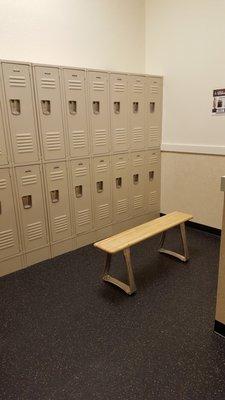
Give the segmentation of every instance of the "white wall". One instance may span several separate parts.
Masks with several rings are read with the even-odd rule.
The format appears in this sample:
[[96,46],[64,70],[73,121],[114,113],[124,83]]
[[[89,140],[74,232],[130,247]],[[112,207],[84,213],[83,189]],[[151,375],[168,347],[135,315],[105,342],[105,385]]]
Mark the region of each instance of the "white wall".
[[1,40],[0,53],[0,58],[5,59],[86,67],[118,70],[132,72],[144,72],[145,48],[145,0],[139,0],[30,0],[0,0],[0,36]]

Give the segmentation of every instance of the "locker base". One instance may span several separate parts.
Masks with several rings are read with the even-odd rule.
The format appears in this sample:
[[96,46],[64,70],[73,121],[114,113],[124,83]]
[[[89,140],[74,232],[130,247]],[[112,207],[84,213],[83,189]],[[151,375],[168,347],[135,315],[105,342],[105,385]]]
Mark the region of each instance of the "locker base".
[[64,253],[66,253],[76,249],[75,247],[75,243],[74,238],[68,238],[70,239],[66,239],[66,240],[54,243],[51,244],[51,254],[52,258],[53,258]]
[[25,254],[25,256],[26,266],[30,266],[32,265],[48,259],[51,258],[50,246],[46,246],[48,247],[41,248]]
[[26,266],[24,262],[23,257],[22,255],[17,255],[19,256],[16,256],[6,260],[0,261],[0,276],[3,276],[11,273],[24,268]]

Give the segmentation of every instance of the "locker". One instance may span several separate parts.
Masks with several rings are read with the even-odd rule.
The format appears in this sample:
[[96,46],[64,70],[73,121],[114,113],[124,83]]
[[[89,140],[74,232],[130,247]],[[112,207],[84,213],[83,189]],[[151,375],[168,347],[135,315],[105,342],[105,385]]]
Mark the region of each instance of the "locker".
[[131,154],[131,167],[130,171],[131,171],[130,175],[131,181],[130,183],[131,187],[131,213],[133,217],[146,213],[145,192],[145,152],[136,152]]
[[110,74],[110,106],[111,128],[112,152],[127,151],[128,149],[128,129],[127,106],[127,86],[127,75],[121,74]]
[[47,199],[49,211],[49,221],[51,236],[53,242],[63,240],[71,236],[71,225],[70,216],[69,199],[68,188],[67,167],[65,162],[54,163],[46,164],[45,166],[47,185]]
[[145,171],[146,184],[147,192],[146,190],[147,200],[147,211],[150,212],[160,211],[160,161],[161,155],[160,150],[150,150],[146,152]]
[[94,155],[109,153],[110,147],[109,122],[109,115],[108,92],[108,73],[100,72],[89,71],[88,74],[89,96],[89,107],[90,129],[90,133],[92,144],[92,151]]
[[[6,148],[5,137],[5,127],[3,123],[3,108],[1,92],[0,93],[0,165],[4,165],[8,164],[8,160]],[[1,91],[1,87],[0,85],[0,89]]]
[[62,111],[61,96],[59,72],[58,68],[41,66],[35,66],[36,90],[36,99],[40,128],[40,134],[42,143],[43,155],[45,160],[50,160],[63,159],[66,155]]
[[83,157],[89,155],[89,143],[87,121],[86,96],[86,88],[85,71],[72,69],[64,69],[63,72],[64,87],[65,105],[66,118],[68,133],[70,157]]
[[24,242],[26,251],[32,250],[46,246],[48,243],[45,211],[44,206],[42,183],[40,167],[39,165],[31,165],[27,166],[16,167],[16,174],[20,209]]
[[129,218],[129,182],[130,184],[129,175],[129,158],[128,154],[121,154],[112,156],[112,185],[113,207],[113,222],[120,222],[125,219]]
[[94,228],[98,229],[105,226],[110,224],[112,220],[112,213],[111,190],[110,167],[110,159],[108,155],[104,157],[97,157],[93,159],[93,181],[94,203],[94,213],[95,219]]
[[149,76],[145,78],[146,84],[146,107],[147,105],[146,113],[146,127],[147,139],[148,147],[160,147],[161,141],[162,117],[162,78],[158,77],[149,77]]
[[91,185],[90,170],[89,159],[82,159],[71,162],[72,181],[72,189],[73,211],[73,216],[75,216],[75,221],[76,233],[79,234],[91,231],[92,227],[92,212],[91,189]]
[[130,136],[131,150],[140,150],[146,148],[145,141],[145,79],[143,76],[139,76],[129,75],[129,117],[130,125],[129,123],[130,132]]
[[5,92],[9,126],[11,138],[13,157],[15,163],[26,163],[38,161],[39,157],[38,153],[37,134],[37,129],[35,117],[33,93],[31,75],[31,69],[29,65],[8,63],[2,63],[3,77]]
[[17,227],[16,221],[16,217],[13,200],[13,196],[11,178],[10,173],[8,169],[0,169],[0,259],[11,257],[19,253],[19,243]]

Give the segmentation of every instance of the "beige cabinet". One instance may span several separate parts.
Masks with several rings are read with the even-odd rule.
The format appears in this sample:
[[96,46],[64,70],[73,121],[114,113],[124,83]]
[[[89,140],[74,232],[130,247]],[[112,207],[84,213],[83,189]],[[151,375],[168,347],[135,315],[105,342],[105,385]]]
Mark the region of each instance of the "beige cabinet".
[[3,97],[2,93],[1,80],[0,82],[0,165],[4,165],[8,164],[8,159],[6,147],[5,134],[5,126],[3,118],[4,118],[3,111]]
[[160,77],[151,77],[149,76],[145,78],[146,84],[146,125],[147,143],[148,147],[160,147],[161,141],[162,119],[162,89],[163,79]]
[[160,150],[150,150],[145,153],[146,158],[145,163],[145,169],[146,189],[147,212],[153,212],[160,211],[160,159],[161,157]]
[[145,200],[146,196],[145,195],[146,191],[145,168],[145,152],[135,152],[131,154],[130,171],[131,203],[131,213],[132,217],[134,217],[146,213],[146,204]]
[[94,228],[97,229],[109,225],[112,221],[112,212],[111,189],[110,159],[108,155],[103,157],[95,157],[92,164],[93,170],[93,183],[94,205]]
[[110,105],[111,127],[111,132],[112,152],[118,152],[127,151],[129,146],[128,137],[128,114],[127,106],[128,98],[127,87],[128,87],[126,74],[110,74]]
[[145,77],[143,76],[129,75],[129,97],[128,116],[129,120],[130,140],[130,146],[132,151],[145,149],[146,145],[145,144],[145,88]]
[[120,222],[129,218],[130,214],[130,206],[129,202],[130,198],[129,196],[130,188],[129,165],[129,156],[126,152],[126,154],[120,154],[112,156],[112,187],[113,209],[113,222]]

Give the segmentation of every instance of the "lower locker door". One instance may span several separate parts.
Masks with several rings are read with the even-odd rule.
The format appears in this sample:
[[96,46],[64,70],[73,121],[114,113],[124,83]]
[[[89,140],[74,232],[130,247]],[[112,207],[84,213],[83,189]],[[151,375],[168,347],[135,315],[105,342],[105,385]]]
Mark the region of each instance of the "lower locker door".
[[112,167],[113,175],[112,179],[113,201],[113,222],[119,222],[128,219],[130,214],[129,199],[129,154],[121,154],[119,155],[114,155],[112,159]]
[[146,190],[145,183],[145,170],[144,172],[145,155],[143,151],[138,153],[132,153],[131,156],[131,212],[133,217],[144,214],[146,211],[146,198],[145,194]]
[[94,216],[95,214],[94,228],[97,229],[111,224],[112,220],[112,214],[111,191],[110,166],[110,160],[107,156],[105,157],[97,157],[93,159],[93,172],[94,170],[93,179],[94,201]]
[[160,150],[154,150],[146,152],[146,171],[145,175],[146,179],[147,195],[147,211],[150,212],[160,211],[160,159],[161,155],[160,154]]
[[14,211],[13,196],[11,182],[11,178],[8,169],[1,169],[0,172],[0,259],[10,257],[19,253],[19,243],[17,230],[15,210]]

